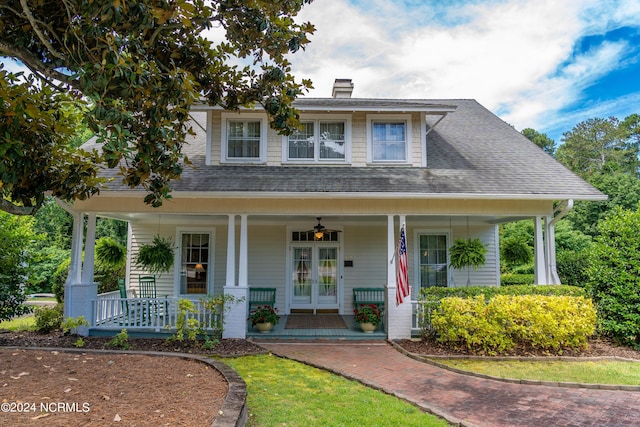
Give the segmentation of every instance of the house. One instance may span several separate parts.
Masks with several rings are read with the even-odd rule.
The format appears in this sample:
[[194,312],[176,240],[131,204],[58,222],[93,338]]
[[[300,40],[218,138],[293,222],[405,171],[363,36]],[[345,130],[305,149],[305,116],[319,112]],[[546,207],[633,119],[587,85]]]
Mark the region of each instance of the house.
[[[93,319],[92,329],[99,329],[96,288],[93,282],[93,248],[97,215],[125,220],[129,223],[127,286],[134,291],[143,272],[131,262],[141,245],[149,242],[156,234],[173,239],[176,249],[173,271],[156,276],[158,295],[196,300],[206,294],[230,294],[245,301],[236,304],[226,318],[225,337],[245,337],[253,332],[246,321],[251,288],[276,288],[275,305],[284,316],[302,312],[353,314],[353,288],[370,287],[384,289],[387,301],[383,335],[391,339],[410,337],[412,322],[412,303],[395,304],[395,255],[400,226],[406,226],[409,280],[414,300],[420,287],[437,286],[500,285],[498,224],[528,218],[535,222],[535,279],[538,284],[560,283],[555,268],[554,223],[578,200],[602,200],[607,197],[562,166],[510,126],[473,99],[363,99],[351,97],[353,86],[350,80],[337,79],[331,98],[300,98],[294,103],[301,115],[302,129],[288,138],[269,128],[265,112],[259,108],[231,112],[204,105],[192,110],[195,134],[183,148],[192,164],[174,184],[173,198],[157,209],[143,204],[144,191],[121,186],[117,178],[99,195],[67,207],[75,219],[72,265],[66,288],[65,315],[74,317],[81,314]],[[453,270],[449,265],[448,249],[455,238],[479,237],[488,249],[486,265],[476,270]],[[84,216],[88,217],[84,266],[81,262]]]

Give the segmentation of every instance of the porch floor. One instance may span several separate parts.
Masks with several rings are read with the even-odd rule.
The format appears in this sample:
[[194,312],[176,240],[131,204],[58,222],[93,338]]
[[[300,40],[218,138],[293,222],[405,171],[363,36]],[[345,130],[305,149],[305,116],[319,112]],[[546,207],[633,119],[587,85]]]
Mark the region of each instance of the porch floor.
[[[285,329],[288,317],[285,315],[280,317],[279,323],[275,325],[271,331],[267,333],[260,333],[257,328],[249,323],[248,326],[247,338],[252,338],[262,340],[314,340],[319,339],[330,340],[384,340],[387,336],[381,323],[373,333],[364,333],[355,321],[353,315],[345,315],[341,316],[348,328],[324,329]],[[323,314],[318,314],[315,316],[323,316]],[[291,316],[299,316],[295,314]]]

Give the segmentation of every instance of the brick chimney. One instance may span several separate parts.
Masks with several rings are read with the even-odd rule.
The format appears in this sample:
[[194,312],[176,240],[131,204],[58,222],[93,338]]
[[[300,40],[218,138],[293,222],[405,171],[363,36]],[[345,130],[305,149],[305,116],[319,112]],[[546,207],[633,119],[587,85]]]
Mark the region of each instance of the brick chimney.
[[332,98],[350,98],[353,91],[354,86],[351,79],[335,79],[332,92]]

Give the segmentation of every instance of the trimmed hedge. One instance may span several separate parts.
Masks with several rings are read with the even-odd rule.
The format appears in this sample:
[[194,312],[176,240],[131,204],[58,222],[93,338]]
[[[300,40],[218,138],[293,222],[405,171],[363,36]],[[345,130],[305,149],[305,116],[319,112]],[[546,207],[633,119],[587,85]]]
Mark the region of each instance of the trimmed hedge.
[[595,333],[596,321],[596,311],[590,299],[582,297],[531,295],[497,295],[486,302],[485,295],[481,294],[470,298],[450,297],[442,299],[438,307],[433,311],[431,321],[440,342],[451,345],[462,345],[470,349],[481,350],[489,354],[504,353],[516,346],[532,347],[561,353],[563,348],[581,348],[587,346],[587,338]]
[[447,297],[474,297],[480,295],[484,295],[488,300],[498,295],[536,295],[559,296],[567,296],[582,297],[586,296],[586,291],[582,288],[573,286],[559,285],[514,285],[512,286],[493,287],[479,286],[446,288],[444,287],[430,287],[421,289],[419,299],[429,301],[437,301]]
[[535,274],[524,274],[506,273],[501,275],[500,282],[501,280],[501,286],[526,285],[532,285],[535,281]]

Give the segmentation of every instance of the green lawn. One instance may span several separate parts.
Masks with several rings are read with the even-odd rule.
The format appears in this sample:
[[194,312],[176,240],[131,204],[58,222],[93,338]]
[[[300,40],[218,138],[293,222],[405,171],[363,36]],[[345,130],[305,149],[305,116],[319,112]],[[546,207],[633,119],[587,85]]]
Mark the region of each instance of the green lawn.
[[571,362],[567,361],[491,361],[469,360],[439,360],[437,362],[459,369],[502,378],[538,380],[557,382],[570,382],[600,384],[631,385],[640,385],[640,362],[604,361]]
[[414,406],[394,397],[364,386],[357,382],[296,362],[269,355],[259,355],[222,360],[239,373],[247,384],[250,419],[248,426],[388,426],[449,426],[447,422],[430,414],[426,414]]
[[7,329],[13,331],[35,330],[35,319],[33,314],[27,316],[15,318],[11,320],[7,321],[0,322],[0,329]]

